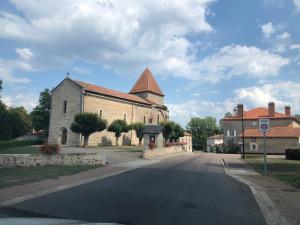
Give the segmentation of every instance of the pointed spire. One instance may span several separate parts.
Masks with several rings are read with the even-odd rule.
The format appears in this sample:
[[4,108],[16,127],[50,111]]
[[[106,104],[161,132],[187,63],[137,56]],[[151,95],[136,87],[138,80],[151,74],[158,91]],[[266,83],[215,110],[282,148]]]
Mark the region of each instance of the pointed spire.
[[137,81],[129,93],[134,94],[134,93],[145,92],[151,92],[159,95],[164,96],[164,95],[161,90],[154,77],[151,72],[148,68],[146,68]]

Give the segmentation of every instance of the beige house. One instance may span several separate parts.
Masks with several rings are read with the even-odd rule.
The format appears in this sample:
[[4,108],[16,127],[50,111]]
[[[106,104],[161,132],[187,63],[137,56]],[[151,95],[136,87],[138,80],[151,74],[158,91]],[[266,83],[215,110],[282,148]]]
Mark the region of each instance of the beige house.
[[238,145],[242,148],[242,141],[243,137],[242,130],[242,120],[243,118],[244,130],[245,153],[263,153],[264,149],[263,144],[263,135],[258,128],[259,119],[264,118],[270,119],[270,132],[267,133],[266,138],[268,153],[277,154],[283,154],[286,147],[294,147],[299,145],[300,129],[300,123],[295,117],[291,115],[291,107],[286,105],[284,114],[275,111],[275,102],[270,102],[267,108],[260,107],[245,111],[242,104],[237,105],[237,111],[235,115],[223,118],[224,138],[224,145]]
[[[79,135],[71,132],[70,127],[75,115],[82,112],[92,112],[98,114],[100,118],[106,119],[109,125],[114,120],[119,119],[123,119],[129,124],[136,122],[141,122],[145,124],[157,124],[168,119],[168,110],[164,103],[164,96],[154,77],[149,69],[145,69],[140,77],[129,93],[125,93],[109,89],[99,86],[75,80],[66,77],[59,85],[52,90],[52,99],[48,143],[58,143],[64,145],[76,146],[82,144],[83,138]],[[115,138],[113,133],[105,131],[93,133],[89,139],[89,145],[115,145]],[[138,141],[134,131],[130,131],[122,135],[121,139],[123,145],[137,145]]]
[[213,151],[216,146],[224,144],[223,143],[223,135],[212,135],[214,136],[207,137],[207,150],[208,152]]

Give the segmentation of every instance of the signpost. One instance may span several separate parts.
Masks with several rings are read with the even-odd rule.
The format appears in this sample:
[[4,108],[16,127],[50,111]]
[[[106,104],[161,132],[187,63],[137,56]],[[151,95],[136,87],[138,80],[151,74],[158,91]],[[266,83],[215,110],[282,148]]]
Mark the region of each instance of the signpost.
[[264,175],[268,174],[267,173],[267,158],[266,141],[266,132],[269,132],[270,130],[270,120],[268,119],[259,119],[259,131],[262,132],[263,132],[264,142]]

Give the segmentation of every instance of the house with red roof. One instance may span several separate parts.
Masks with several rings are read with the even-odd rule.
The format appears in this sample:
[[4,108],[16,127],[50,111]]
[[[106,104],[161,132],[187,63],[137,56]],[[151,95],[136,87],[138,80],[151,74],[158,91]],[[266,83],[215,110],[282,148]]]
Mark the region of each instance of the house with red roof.
[[[70,128],[76,114],[83,112],[90,112],[98,114],[101,119],[106,119],[109,125],[113,120],[120,119],[124,120],[129,124],[137,122],[141,122],[145,124],[157,124],[168,119],[168,109],[164,104],[164,95],[150,70],[146,68],[130,91],[126,93],[81,81],[71,79],[67,77],[56,87],[52,91],[52,98],[48,142],[74,146],[80,145],[83,141],[81,135],[73,133]],[[115,138],[113,133],[105,131],[93,133],[89,139],[89,145],[115,145]],[[133,130],[127,133],[122,135],[121,139],[123,145],[138,144],[138,140]]]
[[[295,147],[299,145],[300,135],[300,123],[291,113],[291,106],[285,106],[285,113],[275,112],[275,102],[268,102],[268,108],[260,107],[245,111],[243,104],[238,104],[235,115],[226,116],[222,119],[224,131],[224,144],[228,146],[237,145],[242,149],[242,141],[244,136],[245,152],[250,153],[263,153],[264,149],[263,133],[260,132],[258,128],[259,119],[264,118],[270,119],[270,132],[266,132],[266,140],[268,153],[273,154],[283,154],[286,147]],[[243,120],[244,131],[244,135],[242,131],[242,122]]]

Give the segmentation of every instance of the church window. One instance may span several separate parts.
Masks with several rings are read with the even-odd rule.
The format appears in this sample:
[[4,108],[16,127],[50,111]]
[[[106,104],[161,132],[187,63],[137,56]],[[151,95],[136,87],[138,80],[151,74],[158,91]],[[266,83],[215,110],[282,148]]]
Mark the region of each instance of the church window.
[[160,120],[159,115],[157,115],[157,124],[159,124]]
[[102,109],[101,111],[100,109],[99,114],[100,119],[102,119]]
[[124,113],[124,120],[126,123],[126,113]]
[[63,111],[65,114],[67,111],[67,101],[65,99],[64,104],[63,108],[64,106]]
[[144,115],[143,121],[145,125],[146,123],[146,117]]

